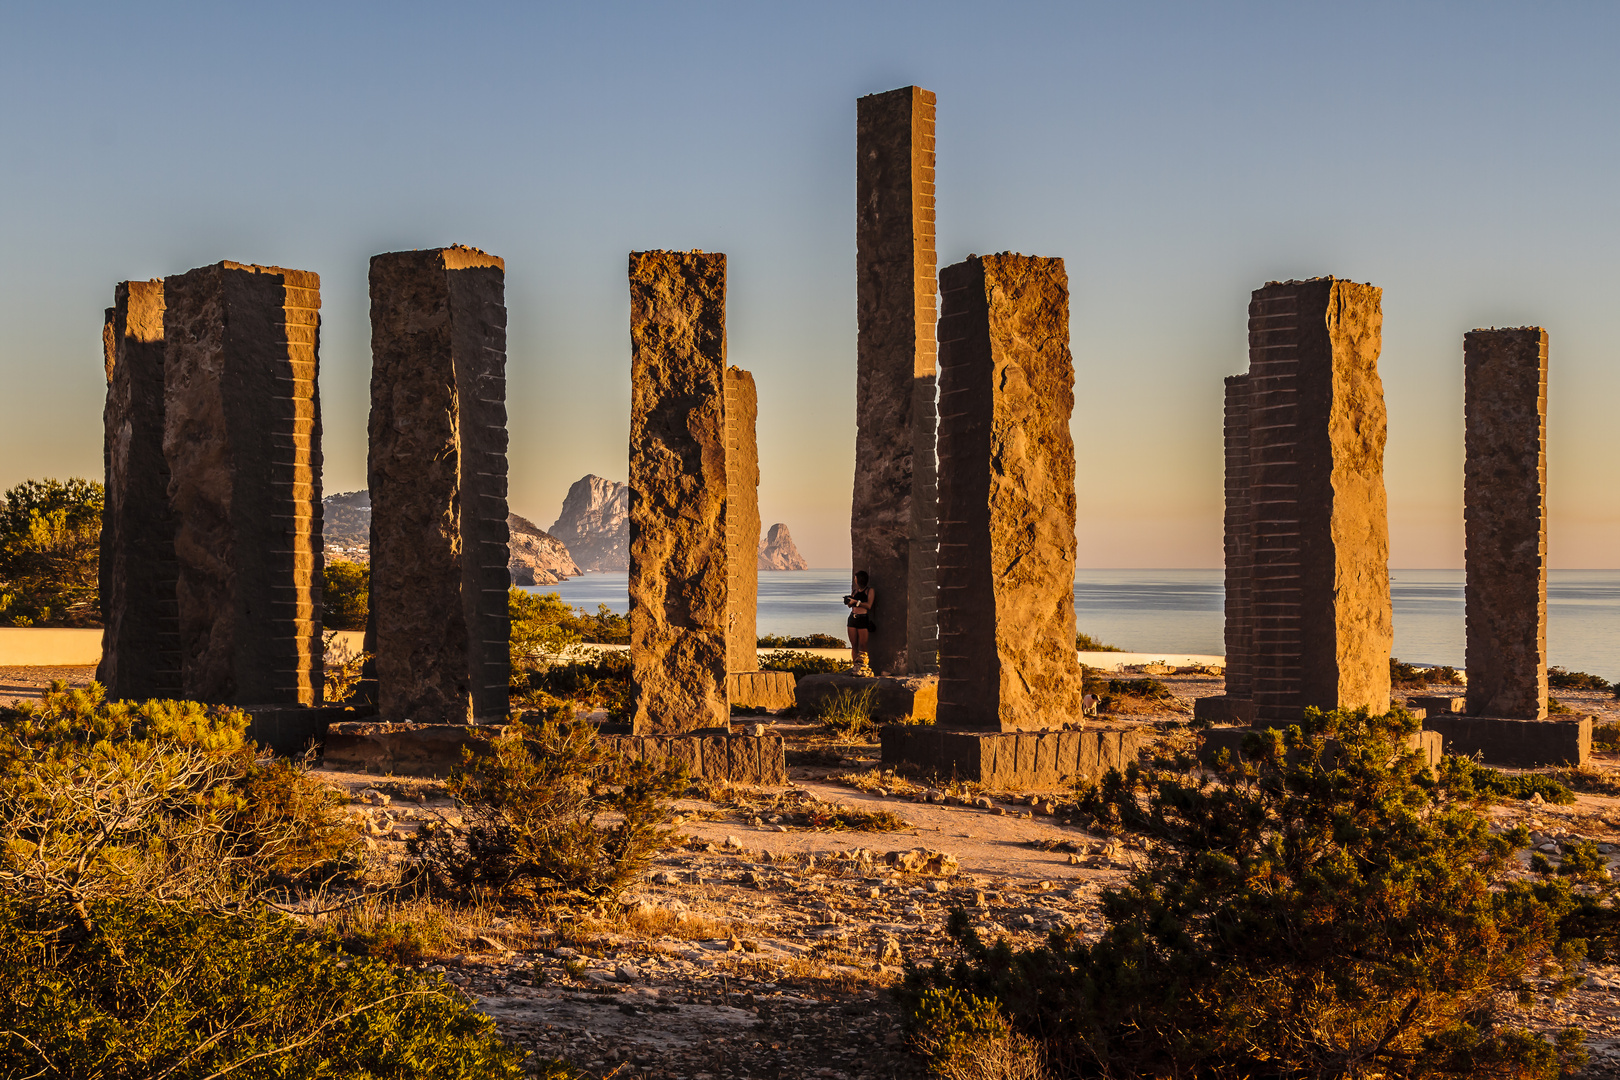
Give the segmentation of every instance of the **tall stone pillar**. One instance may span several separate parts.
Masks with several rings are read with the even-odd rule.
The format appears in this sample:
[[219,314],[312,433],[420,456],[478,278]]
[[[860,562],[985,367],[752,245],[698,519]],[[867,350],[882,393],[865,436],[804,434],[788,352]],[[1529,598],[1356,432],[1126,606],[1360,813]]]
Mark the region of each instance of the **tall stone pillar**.
[[942,271],[940,454],[940,672],[938,725],[991,731],[1056,727],[1081,717],[1082,676],[1075,649],[1074,577],[1076,557],[1074,451],[1069,425],[1073,407],[1073,363],[1068,342],[1068,285],[1062,260],[1004,254],[971,258]]
[[104,416],[105,503],[101,541],[99,588],[104,630],[102,656],[96,676],[114,701],[180,696],[180,653],[176,603],[175,534],[168,498],[169,470],[164,457],[164,285],[160,280],[120,282],[104,328],[105,363],[108,388]]
[[913,85],[857,100],[857,431],[851,525],[853,568],[867,571],[877,596],[868,648],[872,667],[879,674],[923,674],[937,670],[938,631],[937,594],[938,495],[935,454],[936,296],[935,205],[935,94]]
[[1366,707],[1381,714],[1389,707],[1392,618],[1388,573],[1387,505],[1382,473],[1387,420],[1377,362],[1381,344],[1381,289],[1329,277],[1269,284],[1254,292],[1249,311],[1250,385],[1249,409],[1250,511],[1253,524],[1252,601],[1252,664],[1256,720],[1263,724],[1295,723],[1308,705],[1325,709]]
[[319,705],[322,692],[321,607],[322,576],[320,415],[317,388],[319,312],[319,275],[305,271],[222,262],[165,278],[163,315],[165,402],[164,454],[170,471],[169,496],[174,521],[182,695],[191,700],[232,704]]
[[506,322],[503,260],[470,247],[449,247],[375,255],[369,263],[373,353],[368,480],[372,504],[370,607],[367,633],[380,718],[446,723],[504,720],[507,712],[509,671],[507,449],[505,394]]
[[630,557],[629,586],[632,666],[637,698],[633,724],[636,734],[665,734],[730,725],[727,681],[731,603],[727,526],[728,487],[726,437],[725,255],[699,252],[649,251],[630,254],[629,269],[632,364],[630,441]]
[[1546,410],[1547,402],[1548,334],[1540,326],[1472,331],[1464,337],[1465,393],[1465,481],[1467,685],[1466,704],[1469,716],[1541,721],[1548,716],[1547,649],[1547,598]]
[[1226,698],[1241,701],[1253,701],[1253,674],[1250,652],[1253,629],[1251,586],[1253,531],[1250,513],[1249,468],[1249,399],[1250,375],[1240,374],[1225,379],[1224,446],[1225,468],[1224,532],[1225,598],[1225,674]]
[[725,403],[727,494],[725,511],[728,572],[728,672],[751,672],[759,670],[757,646],[758,562],[761,528],[758,495],[760,477],[756,431],[758,410],[756,385],[751,373],[732,366],[726,370]]

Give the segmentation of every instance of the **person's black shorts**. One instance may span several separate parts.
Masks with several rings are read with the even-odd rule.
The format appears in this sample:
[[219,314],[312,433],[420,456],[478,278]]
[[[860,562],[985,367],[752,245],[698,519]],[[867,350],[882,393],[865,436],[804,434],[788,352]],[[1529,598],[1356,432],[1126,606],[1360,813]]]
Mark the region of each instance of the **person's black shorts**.
[[857,615],[851,614],[847,620],[847,626],[851,629],[858,629],[871,631],[874,627],[868,615]]

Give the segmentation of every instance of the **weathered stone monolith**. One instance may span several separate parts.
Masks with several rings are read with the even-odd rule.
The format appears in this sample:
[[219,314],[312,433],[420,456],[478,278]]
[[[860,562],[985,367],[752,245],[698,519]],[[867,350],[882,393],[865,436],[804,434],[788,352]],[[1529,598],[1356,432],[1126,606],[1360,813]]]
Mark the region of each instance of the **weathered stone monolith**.
[[1305,707],[1388,709],[1392,619],[1388,573],[1387,504],[1382,472],[1387,420],[1377,363],[1381,342],[1381,289],[1329,277],[1269,284],[1253,293],[1249,314],[1250,375],[1249,404],[1250,513],[1253,524],[1251,658],[1257,723],[1297,723]]
[[503,260],[466,246],[378,254],[370,264],[373,363],[368,478],[372,506],[370,604],[366,649],[373,653],[376,707],[383,721],[458,723],[503,719],[507,713],[509,671],[507,453],[505,390],[506,328]]
[[1540,721],[1548,716],[1547,649],[1547,596],[1546,409],[1549,335],[1540,326],[1471,331],[1464,338],[1465,394],[1465,473],[1467,713],[1471,716]]
[[1002,254],[971,258],[942,271],[940,438],[940,680],[937,722],[944,727],[986,730],[1054,728],[1081,717],[1082,676],[1075,649],[1074,579],[1076,546],[1073,441],[1068,427],[1075,399],[1068,327],[1068,287],[1063,260]]
[[322,692],[321,609],[322,574],[320,413],[317,386],[320,278],[312,272],[221,262],[164,279],[165,456],[170,473],[169,494],[174,523],[182,694],[201,702],[266,705],[319,705]]
[[727,682],[731,604],[727,525],[725,255],[699,252],[651,251],[630,254],[629,269],[632,363],[630,440],[630,571],[631,660],[637,697],[633,725],[636,734],[670,734],[730,724]]
[[728,572],[728,670],[733,673],[758,671],[757,635],[758,561],[761,527],[758,498],[759,472],[756,425],[758,412],[756,384],[751,373],[732,366],[726,370],[725,409],[727,468],[727,492],[725,513]]
[[1224,553],[1225,557],[1225,696],[1238,701],[1253,700],[1253,674],[1249,651],[1253,631],[1251,584],[1253,529],[1249,511],[1249,375],[1241,374],[1225,379],[1224,453],[1225,463]]
[[937,670],[938,636],[936,550],[938,539],[935,380],[936,375],[935,126],[935,94],[911,86],[858,99],[857,117],[857,432],[851,525],[853,567],[868,571],[877,598],[868,648],[872,669],[881,674],[922,674]]
[[175,534],[168,496],[169,470],[164,457],[164,287],[160,280],[119,282],[104,328],[105,364],[108,389],[104,415],[105,498],[98,584],[104,623],[102,657],[96,676],[113,700],[180,696],[180,654],[176,602]]

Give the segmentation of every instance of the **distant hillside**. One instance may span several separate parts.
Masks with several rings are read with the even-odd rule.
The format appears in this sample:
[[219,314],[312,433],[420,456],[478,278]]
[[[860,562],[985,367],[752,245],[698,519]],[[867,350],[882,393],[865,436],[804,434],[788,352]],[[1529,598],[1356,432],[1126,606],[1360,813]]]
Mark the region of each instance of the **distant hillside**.
[[758,569],[773,571],[800,571],[809,569],[808,563],[796,548],[786,523],[773,524],[762,540],[758,556]]
[[[561,542],[525,518],[510,513],[507,523],[511,532],[509,569],[514,584],[523,585],[553,584],[583,572]],[[371,504],[367,490],[330,495],[323,500],[323,538],[327,560],[341,559],[369,563]]]
[[586,476],[571,486],[558,517],[548,532],[562,543],[578,565],[588,571],[628,571],[629,528],[628,523],[628,486],[593,475]]

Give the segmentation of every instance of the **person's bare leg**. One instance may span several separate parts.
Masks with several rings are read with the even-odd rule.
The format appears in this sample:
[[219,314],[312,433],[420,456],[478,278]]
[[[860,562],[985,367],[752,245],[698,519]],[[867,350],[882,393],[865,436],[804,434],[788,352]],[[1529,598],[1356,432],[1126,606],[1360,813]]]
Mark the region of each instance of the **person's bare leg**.
[[856,636],[857,661],[856,668],[869,668],[868,647],[869,631],[865,629],[859,629],[853,632]]
[[852,669],[859,667],[861,656],[861,647],[860,638],[862,631],[853,627],[848,627],[848,635],[851,643],[852,655],[851,665]]

